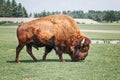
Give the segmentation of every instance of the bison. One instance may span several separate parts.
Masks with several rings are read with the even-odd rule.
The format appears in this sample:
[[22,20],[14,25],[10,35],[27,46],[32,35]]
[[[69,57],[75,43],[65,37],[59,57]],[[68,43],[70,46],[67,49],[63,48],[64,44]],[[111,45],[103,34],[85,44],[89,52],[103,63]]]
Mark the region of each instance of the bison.
[[56,54],[58,54],[60,61],[63,62],[64,60],[62,56],[63,53],[66,53],[70,55],[72,61],[77,61],[84,60],[88,54],[88,52],[90,45],[91,42],[89,38],[83,35],[78,28],[76,23],[72,17],[66,15],[62,15],[58,14],[60,15],[53,15],[41,18],[24,23],[20,25],[19,26],[17,29],[17,33],[18,43],[19,43],[17,47],[16,48],[16,56],[15,61],[18,62],[19,62],[19,54],[23,47],[26,46],[26,50],[30,56],[31,56],[34,61],[37,61],[36,56],[35,58],[32,52],[32,47],[36,48],[38,51],[39,47],[45,47],[45,52],[42,59],[43,61],[46,60],[46,57],[49,52],[53,49],[55,50]]

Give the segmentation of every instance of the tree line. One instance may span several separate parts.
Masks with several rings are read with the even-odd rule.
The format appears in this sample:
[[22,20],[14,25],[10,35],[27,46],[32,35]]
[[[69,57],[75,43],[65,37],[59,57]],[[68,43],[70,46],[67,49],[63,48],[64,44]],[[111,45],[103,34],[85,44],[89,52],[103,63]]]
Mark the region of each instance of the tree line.
[[17,4],[15,0],[0,0],[0,17],[28,17],[28,14],[26,10],[22,5],[23,4],[19,3]]
[[60,12],[62,11],[52,11],[54,12],[47,11],[43,10],[45,11],[41,11],[40,13],[34,13],[34,15],[33,15],[35,18],[48,16],[48,15],[59,14],[65,14],[69,15],[74,18],[79,18],[92,19],[99,22],[105,21],[108,22],[119,21],[120,19],[120,11],[106,10],[108,11],[100,11],[90,10],[87,12],[85,12],[81,10],[77,10],[69,11],[71,10],[65,11]]
[[74,18],[79,18],[92,19],[96,21],[102,22],[103,21],[109,22],[118,21],[120,20],[120,11],[106,10],[108,11],[100,11],[90,10],[87,12],[85,12],[81,10],[76,10],[70,11],[72,10],[62,11],[55,11],[49,12],[51,11],[45,11],[45,10],[38,13],[32,13],[34,14],[30,13],[29,16],[26,10],[22,5],[23,4],[19,3],[17,4],[15,0],[0,0],[0,17],[36,17],[34,18],[49,16],[47,15],[60,14],[64,14],[69,15]]

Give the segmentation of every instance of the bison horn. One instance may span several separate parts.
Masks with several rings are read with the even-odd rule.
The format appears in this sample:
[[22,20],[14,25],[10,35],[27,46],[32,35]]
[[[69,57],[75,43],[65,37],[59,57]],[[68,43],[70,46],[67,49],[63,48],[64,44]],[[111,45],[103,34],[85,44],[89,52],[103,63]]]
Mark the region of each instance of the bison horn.
[[81,42],[81,48],[85,42],[85,38],[83,38]]

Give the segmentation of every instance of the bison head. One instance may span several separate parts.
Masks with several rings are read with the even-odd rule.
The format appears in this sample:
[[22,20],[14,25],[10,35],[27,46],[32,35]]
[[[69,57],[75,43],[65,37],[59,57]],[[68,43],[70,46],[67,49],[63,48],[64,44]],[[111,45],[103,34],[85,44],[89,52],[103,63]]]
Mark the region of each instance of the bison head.
[[88,54],[88,51],[90,46],[91,40],[89,38],[85,37],[81,37],[76,41],[75,41],[72,47],[73,56],[72,60],[75,61],[77,61],[84,60]]

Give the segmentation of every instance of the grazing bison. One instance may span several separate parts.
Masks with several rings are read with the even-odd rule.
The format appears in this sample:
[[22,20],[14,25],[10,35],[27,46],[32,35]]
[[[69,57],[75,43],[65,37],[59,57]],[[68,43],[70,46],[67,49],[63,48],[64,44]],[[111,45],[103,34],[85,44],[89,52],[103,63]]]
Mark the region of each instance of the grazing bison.
[[55,50],[56,54],[58,54],[60,61],[64,61],[62,54],[65,53],[69,54],[73,62],[74,61],[84,60],[88,54],[89,46],[91,42],[89,38],[85,37],[79,30],[75,21],[70,17],[66,15],[51,15],[53,16],[49,16],[38,19],[28,22],[21,24],[17,29],[17,36],[19,44],[18,45],[16,49],[16,57],[15,61],[18,62],[19,62],[19,54],[23,47],[26,46],[26,50],[33,59],[34,61],[38,61],[37,60],[34,56],[32,52],[32,47],[36,48],[38,50],[39,47],[45,47],[45,52],[43,56],[43,60],[46,60],[46,57],[49,52],[53,49]]

